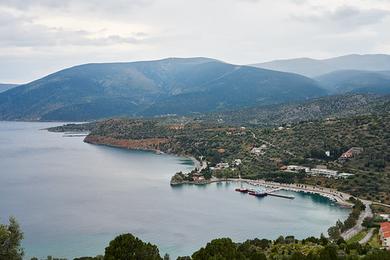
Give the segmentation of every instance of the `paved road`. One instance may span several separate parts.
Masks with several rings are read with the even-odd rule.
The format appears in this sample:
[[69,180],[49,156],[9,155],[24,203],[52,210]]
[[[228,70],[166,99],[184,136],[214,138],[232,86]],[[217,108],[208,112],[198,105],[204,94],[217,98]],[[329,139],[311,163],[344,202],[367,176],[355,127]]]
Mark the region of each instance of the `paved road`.
[[363,225],[362,227],[363,220],[367,217],[371,217],[373,216],[372,211],[370,206],[371,204],[371,202],[367,201],[361,201],[363,202],[365,206],[365,210],[361,213],[355,226],[348,230],[342,233],[341,235],[345,241],[350,239],[364,229]]
[[372,227],[363,239],[358,242],[361,244],[365,244],[370,241],[370,240],[373,235],[375,229],[373,228]]

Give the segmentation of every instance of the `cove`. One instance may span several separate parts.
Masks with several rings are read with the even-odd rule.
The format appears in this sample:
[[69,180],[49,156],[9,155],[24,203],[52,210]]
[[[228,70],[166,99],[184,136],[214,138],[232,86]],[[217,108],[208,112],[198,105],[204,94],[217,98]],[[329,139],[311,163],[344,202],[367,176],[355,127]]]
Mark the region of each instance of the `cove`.
[[51,133],[40,129],[61,124],[56,123],[0,122],[0,216],[3,223],[11,215],[17,218],[25,234],[23,245],[28,260],[31,256],[42,257],[49,255],[69,258],[102,254],[109,241],[119,234],[130,232],[144,240],[158,245],[161,253],[169,253],[174,260],[176,256],[189,255],[212,239],[222,237],[230,237],[235,241],[243,241],[250,238],[264,238],[275,239],[280,235],[295,235],[298,239],[322,234],[339,219],[344,221],[350,210],[341,208],[321,196],[290,192],[281,193],[294,195],[296,199],[290,200],[274,197],[256,198],[235,192],[236,183],[214,183],[202,186],[188,185],[173,187],[169,185],[170,178],[176,171],[187,171],[193,168],[192,160],[169,155],[157,155],[151,152],[131,151],[83,143],[83,137],[66,137],[60,133]]

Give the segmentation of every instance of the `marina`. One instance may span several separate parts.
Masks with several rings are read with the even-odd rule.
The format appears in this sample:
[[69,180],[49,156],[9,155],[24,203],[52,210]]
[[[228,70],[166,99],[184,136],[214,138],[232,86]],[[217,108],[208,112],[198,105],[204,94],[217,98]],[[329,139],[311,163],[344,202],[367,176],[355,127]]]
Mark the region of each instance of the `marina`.
[[293,199],[296,197],[292,195],[276,194],[278,193],[274,193],[283,189],[280,188],[272,189],[264,191],[257,191],[252,189],[244,188],[240,187],[242,188],[236,188],[235,191],[242,193],[247,193],[250,195],[257,197],[262,197],[271,196],[288,199]]

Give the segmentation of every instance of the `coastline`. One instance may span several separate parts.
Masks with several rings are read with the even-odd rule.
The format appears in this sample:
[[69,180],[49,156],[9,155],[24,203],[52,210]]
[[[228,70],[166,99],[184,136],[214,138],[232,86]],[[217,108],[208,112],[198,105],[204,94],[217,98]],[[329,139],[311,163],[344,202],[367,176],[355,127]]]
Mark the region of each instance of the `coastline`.
[[349,197],[355,197],[346,193],[340,192],[336,190],[317,186],[313,186],[304,184],[286,184],[266,181],[261,179],[257,180],[245,179],[232,178],[224,179],[218,179],[214,178],[214,179],[202,181],[203,182],[185,181],[178,183],[170,184],[173,186],[188,184],[193,185],[205,185],[218,182],[243,182],[255,186],[261,186],[267,188],[274,189],[278,188],[286,191],[301,192],[311,194],[316,194],[326,198],[334,202],[342,207],[350,208],[354,205],[348,201]]
[[[319,186],[313,186],[305,184],[296,183],[292,184],[286,184],[274,182],[270,182],[262,179],[257,180],[233,178],[225,179],[220,179],[213,177],[211,180],[171,182],[171,186],[175,186],[184,184],[197,185],[204,185],[217,182],[231,181],[232,182],[245,182],[257,186],[257,185],[269,188],[279,188],[283,190],[308,193],[320,195],[333,201],[343,207],[351,207],[354,205],[347,201],[351,196],[367,203],[379,205],[390,208],[390,205],[380,203],[373,201],[364,200],[346,193],[340,191]],[[194,168],[200,170],[208,164],[198,161],[193,155],[178,154],[162,151],[154,147],[155,141],[160,142],[166,142],[169,140],[153,139],[151,144],[149,139],[133,142],[135,140],[123,140],[112,138],[105,138],[101,136],[93,136],[88,135],[84,140],[84,142],[97,145],[101,145],[123,149],[145,151],[153,152],[157,154],[167,154],[175,156],[187,158],[193,162]],[[124,141],[130,141],[128,142],[122,142]]]
[[[150,147],[150,143],[147,142],[151,140],[146,139],[138,142],[132,142],[128,140],[123,140],[112,138],[104,138],[99,136],[95,136],[87,135],[83,141],[89,144],[105,146],[115,148],[129,150],[139,151],[152,152],[159,155],[164,154],[185,158],[191,160],[193,163],[194,169],[202,169],[203,166],[201,162],[191,155],[171,153],[154,148]],[[153,140],[161,143],[166,142],[166,140],[160,139],[153,139]]]

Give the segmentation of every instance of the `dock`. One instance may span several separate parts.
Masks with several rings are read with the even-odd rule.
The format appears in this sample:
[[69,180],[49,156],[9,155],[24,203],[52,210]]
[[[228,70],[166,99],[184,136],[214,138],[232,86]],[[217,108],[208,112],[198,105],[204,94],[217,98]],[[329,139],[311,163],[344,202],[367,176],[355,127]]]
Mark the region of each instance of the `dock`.
[[280,188],[278,188],[270,189],[263,192],[253,191],[254,190],[250,191],[249,189],[236,188],[238,189],[235,190],[243,193],[247,193],[250,195],[256,196],[259,197],[271,196],[283,198],[288,199],[294,199],[296,198],[292,195],[286,195],[274,193],[281,190],[283,190],[283,188],[278,187]]
[[286,195],[278,194],[268,193],[269,196],[273,196],[283,198],[290,199],[294,199],[296,198],[292,195]]

